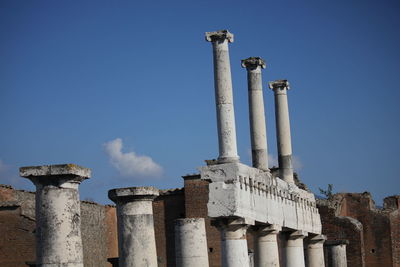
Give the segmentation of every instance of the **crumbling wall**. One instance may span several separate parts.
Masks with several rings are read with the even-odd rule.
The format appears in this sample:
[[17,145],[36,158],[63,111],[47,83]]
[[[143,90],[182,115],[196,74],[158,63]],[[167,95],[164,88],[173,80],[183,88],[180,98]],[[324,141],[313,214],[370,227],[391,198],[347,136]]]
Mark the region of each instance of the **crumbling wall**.
[[393,266],[392,259],[391,228],[388,214],[382,210],[376,208],[374,202],[370,193],[365,192],[360,194],[356,193],[336,194],[336,198],[341,198],[341,204],[339,215],[344,216],[349,216],[356,219],[361,222],[363,226],[365,261],[366,265],[372,267]]
[[98,204],[93,202],[89,202],[83,201],[81,204],[81,228],[83,248],[84,262],[85,266],[95,266],[104,267],[108,266],[107,261],[106,231],[105,220],[105,210],[104,206]]
[[400,196],[398,195],[396,196],[391,196],[384,199],[384,211],[388,213],[389,215],[391,234],[392,259],[394,267],[400,267]]
[[35,259],[35,225],[34,210],[32,213],[32,207],[34,207],[34,194],[29,192],[22,191],[18,192],[9,186],[0,185],[0,266],[9,267],[17,267],[26,266],[25,262],[33,262]]
[[174,220],[185,217],[184,198],[183,189],[174,189],[172,190],[160,190],[160,195],[153,201],[153,208],[155,231],[156,244],[158,263],[158,267],[163,267],[176,266],[175,257],[175,251]]
[[[27,262],[34,263],[36,258],[35,253],[35,229],[36,225],[35,214],[35,194],[31,192],[16,190],[9,186],[0,185],[0,237],[0,266],[5,267],[16,267],[27,266]],[[116,241],[110,242],[111,238],[107,238],[107,229],[113,229],[116,234],[116,220],[107,220],[106,213],[107,208],[99,204],[88,202],[81,202],[81,223],[84,260],[85,266],[93,266],[106,267],[111,266],[107,261],[108,252],[108,247]]]
[[339,193],[334,195],[328,200],[318,200],[318,206],[321,216],[323,228],[323,234],[327,235],[329,239],[347,239],[350,243],[347,247],[347,257],[349,266],[361,266],[376,267],[389,266],[400,267],[400,255],[400,221],[399,210],[400,196],[394,196],[384,199],[384,209],[377,209],[370,193],[365,192],[363,193]]
[[[107,250],[107,258],[110,259],[114,258],[118,258],[118,242],[117,221],[116,210],[115,206],[110,205],[106,205],[105,208],[105,226]],[[113,265],[109,264],[110,267]]]
[[210,267],[217,267],[221,266],[221,247],[220,234],[217,228],[211,225],[211,221],[208,217],[208,212],[207,208],[209,189],[209,181],[201,180],[199,175],[193,175],[191,176],[185,176],[184,179],[185,201],[185,212],[187,218],[205,218],[205,223],[207,238],[207,243]]
[[[317,200],[317,205],[321,217],[322,229],[322,234],[326,235],[328,240],[348,240],[349,244],[347,247],[347,258],[348,266],[357,266],[362,267],[366,266],[364,259],[364,246],[363,227],[361,223],[353,218],[350,217],[340,216],[337,215],[337,208],[339,204],[338,202],[325,200]],[[327,263],[327,257],[326,260]]]

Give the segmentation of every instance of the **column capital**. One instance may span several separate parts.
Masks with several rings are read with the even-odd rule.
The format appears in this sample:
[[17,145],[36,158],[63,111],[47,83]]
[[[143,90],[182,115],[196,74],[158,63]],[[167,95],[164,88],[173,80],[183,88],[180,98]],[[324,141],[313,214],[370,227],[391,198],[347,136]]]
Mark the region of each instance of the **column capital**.
[[159,197],[159,191],[157,188],[153,187],[149,186],[151,187],[135,187],[121,188],[113,189],[109,190],[108,195],[109,199],[116,203],[121,203],[135,201],[150,201],[154,200],[158,195]]
[[206,31],[205,36],[206,41],[210,42],[223,41],[226,39],[227,39],[229,43],[233,43],[234,39],[234,35],[227,30],[220,30],[218,31],[211,32],[207,32]]
[[260,67],[264,69],[266,68],[266,64],[264,60],[262,58],[258,57],[249,57],[249,58],[241,60],[241,65],[243,68],[247,68],[248,70],[255,69],[260,66]]
[[20,167],[19,172],[20,176],[31,180],[35,183],[44,184],[59,184],[65,182],[79,183],[86,179],[91,178],[91,169],[87,168],[74,164],[59,164],[57,165],[52,165],[32,166]]
[[288,89],[286,90],[290,89],[289,83],[288,80],[274,80],[276,81],[272,81],[268,83],[270,89],[274,90],[279,89]]
[[322,243],[326,241],[327,239],[326,235],[312,235],[314,236],[309,236],[308,241],[311,243],[318,243],[322,242]]
[[278,234],[282,229],[282,227],[276,224],[271,224],[273,225],[257,225],[253,227],[254,230],[259,233],[263,235],[270,234]]
[[308,232],[301,230],[296,230],[298,231],[290,232],[288,236],[290,240],[298,239],[300,238],[302,239],[308,236]]

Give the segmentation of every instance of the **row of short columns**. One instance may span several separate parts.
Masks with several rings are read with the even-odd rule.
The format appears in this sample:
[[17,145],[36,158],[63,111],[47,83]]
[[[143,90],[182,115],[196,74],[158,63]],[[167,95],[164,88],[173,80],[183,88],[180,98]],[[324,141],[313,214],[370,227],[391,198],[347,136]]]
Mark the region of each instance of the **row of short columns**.
[[[29,179],[36,185],[37,250],[37,265],[48,267],[63,266],[78,267],[83,266],[83,255],[80,222],[80,207],[78,187],[81,182],[90,177],[90,170],[73,164],[26,167],[20,168],[20,175]],[[277,237],[280,232],[283,249],[283,256],[281,261],[285,267],[324,267],[324,253],[323,253],[325,237],[320,235],[308,236],[307,232],[301,231],[289,231],[281,232],[281,228],[276,225],[257,225],[240,218],[231,219],[223,218],[212,221],[214,225],[221,231],[221,261],[223,267],[249,267],[249,260],[246,233],[250,226],[255,235],[255,246],[254,262],[256,267],[280,266]],[[116,203],[117,211],[119,254],[119,266],[123,267],[132,266],[157,266],[157,259],[152,202],[159,194],[158,189],[151,187],[132,187],[109,190],[109,198]],[[176,261],[178,267],[208,267],[208,253],[204,218],[186,218],[176,220],[175,227]],[[346,243],[328,242],[333,267],[346,267]],[[305,263],[303,240],[307,236],[306,259]]]
[[[279,267],[281,261],[283,267],[325,267],[323,242],[327,239],[322,235],[314,235],[309,237],[307,232],[301,231],[292,231],[286,230],[283,233],[281,227],[274,225],[251,225],[247,224],[241,219],[221,219],[215,221],[214,224],[221,231],[221,261],[223,267],[246,267],[250,266],[246,236],[247,229],[251,228],[254,233],[254,246],[255,250],[254,257],[254,266],[259,267]],[[280,260],[278,245],[278,233],[281,237],[282,252],[282,256]],[[307,254],[304,254],[304,243],[307,244],[306,250]],[[307,258],[307,263],[304,259]],[[307,238],[306,242],[303,241]]]
[[[83,267],[83,250],[81,234],[81,222],[79,193],[78,186],[84,180],[90,178],[91,170],[71,163],[63,165],[53,165],[26,167],[20,168],[20,175],[31,180],[36,187],[36,266],[55,267],[61,266],[74,267]],[[158,267],[157,259],[152,202],[159,194],[158,188],[150,187],[128,187],[109,190],[108,197],[116,203],[118,230],[119,267]],[[175,222],[176,259],[178,267],[208,267],[208,254],[204,218],[195,218],[193,219],[180,219]]]

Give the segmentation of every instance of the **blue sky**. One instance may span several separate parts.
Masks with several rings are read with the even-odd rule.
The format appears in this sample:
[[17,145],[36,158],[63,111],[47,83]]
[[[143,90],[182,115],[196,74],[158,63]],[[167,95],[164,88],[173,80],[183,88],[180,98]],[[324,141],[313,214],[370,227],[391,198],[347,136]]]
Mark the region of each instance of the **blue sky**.
[[289,92],[293,150],[301,179],[315,192],[331,183],[336,191],[357,192],[370,191],[379,204],[386,195],[399,194],[399,137],[400,93],[398,81],[400,66],[400,1],[379,1],[189,1],[26,1],[2,0],[0,4],[0,183],[12,184],[17,188],[34,189],[29,181],[18,177],[18,168],[22,166],[64,163],[75,163],[93,169],[93,177],[81,185],[81,199],[89,198],[108,204],[107,191],[117,187],[151,185],[161,188],[182,187],[181,175],[194,172],[207,159],[216,158],[218,154],[211,45],[204,40],[204,32],[228,28],[236,37],[230,49],[239,155],[244,163],[250,163],[250,144],[248,114],[246,72],[240,65],[240,60],[254,55],[266,59],[267,67],[263,72],[269,151],[276,158],[276,144],[272,92],[266,87],[268,80],[289,79],[292,88]]

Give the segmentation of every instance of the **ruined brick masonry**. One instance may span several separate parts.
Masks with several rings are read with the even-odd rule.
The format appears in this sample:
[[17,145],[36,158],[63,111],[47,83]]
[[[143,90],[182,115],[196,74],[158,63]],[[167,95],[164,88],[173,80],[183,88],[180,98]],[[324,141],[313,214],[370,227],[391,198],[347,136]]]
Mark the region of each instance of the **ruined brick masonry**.
[[[341,193],[335,195],[329,200],[318,200],[318,206],[322,221],[323,234],[327,235],[329,240],[348,240],[347,252],[348,266],[357,266],[378,267],[389,266],[400,267],[400,196],[385,197],[383,210],[376,208],[369,193]],[[203,217],[206,221],[207,241],[210,266],[220,266],[220,242],[219,231],[212,226],[207,216],[208,188],[208,181],[200,180],[198,175],[184,176],[184,189],[163,190],[153,203],[155,226],[156,241],[159,266],[175,266],[174,231],[174,220],[178,218]],[[0,185],[0,266],[7,267],[15,267],[28,266],[27,263],[35,261],[35,227],[34,194],[30,192],[16,190],[9,186]],[[112,266],[108,259],[118,258],[116,219],[116,212],[114,206],[105,206],[90,202],[81,201],[82,232],[85,266]],[[251,233],[248,233],[249,250],[253,247]]]

